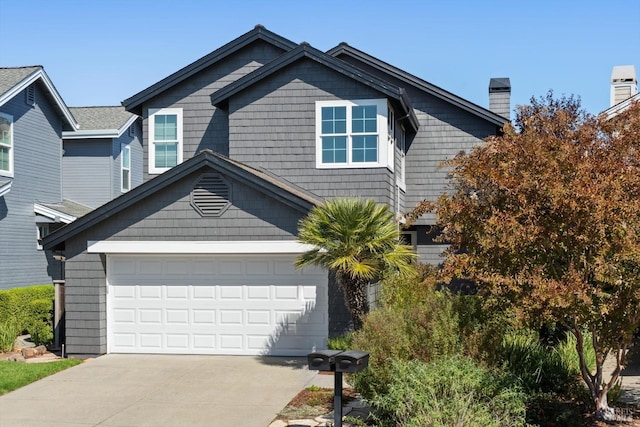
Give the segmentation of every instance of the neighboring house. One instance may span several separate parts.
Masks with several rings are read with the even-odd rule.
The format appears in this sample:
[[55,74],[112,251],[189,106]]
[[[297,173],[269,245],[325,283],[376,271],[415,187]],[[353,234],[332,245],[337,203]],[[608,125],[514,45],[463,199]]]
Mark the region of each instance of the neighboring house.
[[[173,353],[303,355],[326,346],[326,336],[343,332],[350,323],[342,295],[332,276],[318,268],[294,269],[293,261],[308,248],[296,241],[298,221],[314,206],[329,198],[351,196],[370,198],[388,205],[400,217],[420,200],[438,196],[446,186],[446,171],[437,168],[440,162],[498,132],[507,121],[508,107],[496,114],[347,45],[322,52],[306,44],[296,44],[259,26],[123,102],[126,110],[141,117],[144,154],[144,183],[48,236],[44,247],[65,252],[66,260],[66,351],[74,356],[109,353]],[[434,218],[425,217],[408,232],[423,262],[438,262],[439,247],[429,237]],[[498,93],[504,98],[504,84]]]
[[47,283],[62,277],[61,264],[52,261],[51,251],[43,251],[39,243],[40,238],[88,211],[88,209],[63,199],[61,176],[62,156],[62,132],[76,130],[77,123],[49,78],[41,66],[0,68],[0,289]]
[[612,70],[610,92],[610,107],[602,112],[608,119],[624,111],[634,102],[640,102],[640,94],[638,91],[638,82],[635,67],[632,65],[627,65],[623,66],[614,66]]
[[106,107],[71,107],[70,110],[80,125],[80,130],[63,132],[63,189],[64,197],[93,208],[100,206],[137,186],[142,183],[142,155],[141,122],[137,115],[127,112],[122,106],[108,106]]

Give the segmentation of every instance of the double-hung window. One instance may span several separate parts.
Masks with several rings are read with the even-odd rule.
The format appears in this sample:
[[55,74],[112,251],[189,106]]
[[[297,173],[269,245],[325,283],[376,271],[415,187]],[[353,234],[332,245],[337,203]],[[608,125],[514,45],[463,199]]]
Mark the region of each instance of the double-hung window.
[[13,117],[6,114],[0,113],[0,176],[13,176]]
[[149,173],[155,174],[164,172],[182,162],[183,157],[182,148],[182,109],[174,108],[169,108],[165,109],[149,109]]
[[388,162],[388,152],[385,146],[387,139],[387,122],[388,108],[386,99],[373,99],[375,100],[335,101],[316,101],[316,167],[321,168],[356,168],[390,166]]
[[121,144],[121,191],[124,192],[131,190],[131,159],[130,157],[131,153],[130,146],[126,144]]

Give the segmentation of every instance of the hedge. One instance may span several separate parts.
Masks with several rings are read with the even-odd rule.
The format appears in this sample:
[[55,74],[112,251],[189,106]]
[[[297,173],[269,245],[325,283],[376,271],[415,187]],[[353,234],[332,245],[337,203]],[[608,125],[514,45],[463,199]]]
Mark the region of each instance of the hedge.
[[53,339],[52,318],[54,303],[55,290],[53,285],[38,285],[28,287],[9,289],[11,290],[0,290],[0,324],[14,323],[20,333],[28,333],[32,335],[32,340],[38,344],[48,344]]

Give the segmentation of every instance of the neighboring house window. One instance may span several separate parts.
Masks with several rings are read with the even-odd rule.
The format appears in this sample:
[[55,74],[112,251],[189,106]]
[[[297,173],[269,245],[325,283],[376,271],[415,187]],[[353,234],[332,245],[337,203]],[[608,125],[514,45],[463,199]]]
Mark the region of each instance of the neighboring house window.
[[132,124],[129,128],[128,133],[130,137],[134,137],[136,136],[135,125],[136,124]]
[[7,176],[13,176],[13,117],[6,114],[0,113],[0,175]]
[[40,223],[42,224],[37,224],[37,248],[38,250],[42,250],[43,248],[41,244],[41,240],[46,237],[49,233],[50,232],[49,225],[50,224],[44,223]]
[[374,100],[336,101],[316,101],[316,164],[318,168],[350,168],[379,167],[386,166],[392,169],[394,167],[389,162],[388,150],[381,144],[388,141],[388,132],[387,120],[388,112],[387,101],[383,99]]
[[182,150],[182,109],[170,108],[166,109],[149,109],[149,173],[155,174],[164,172],[182,162],[183,155]]
[[121,148],[121,188],[122,192],[130,191],[131,186],[131,165],[130,150],[130,146],[122,143]]

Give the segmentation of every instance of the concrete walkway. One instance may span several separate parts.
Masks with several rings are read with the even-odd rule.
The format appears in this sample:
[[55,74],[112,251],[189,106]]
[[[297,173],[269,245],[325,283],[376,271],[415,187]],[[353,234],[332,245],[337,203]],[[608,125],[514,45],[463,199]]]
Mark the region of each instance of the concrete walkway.
[[299,358],[216,356],[106,355],[56,374],[0,397],[0,426],[55,426],[59,427],[100,426],[252,426],[263,427],[268,425],[282,408],[302,389],[313,384],[318,373],[307,369],[306,359]]

